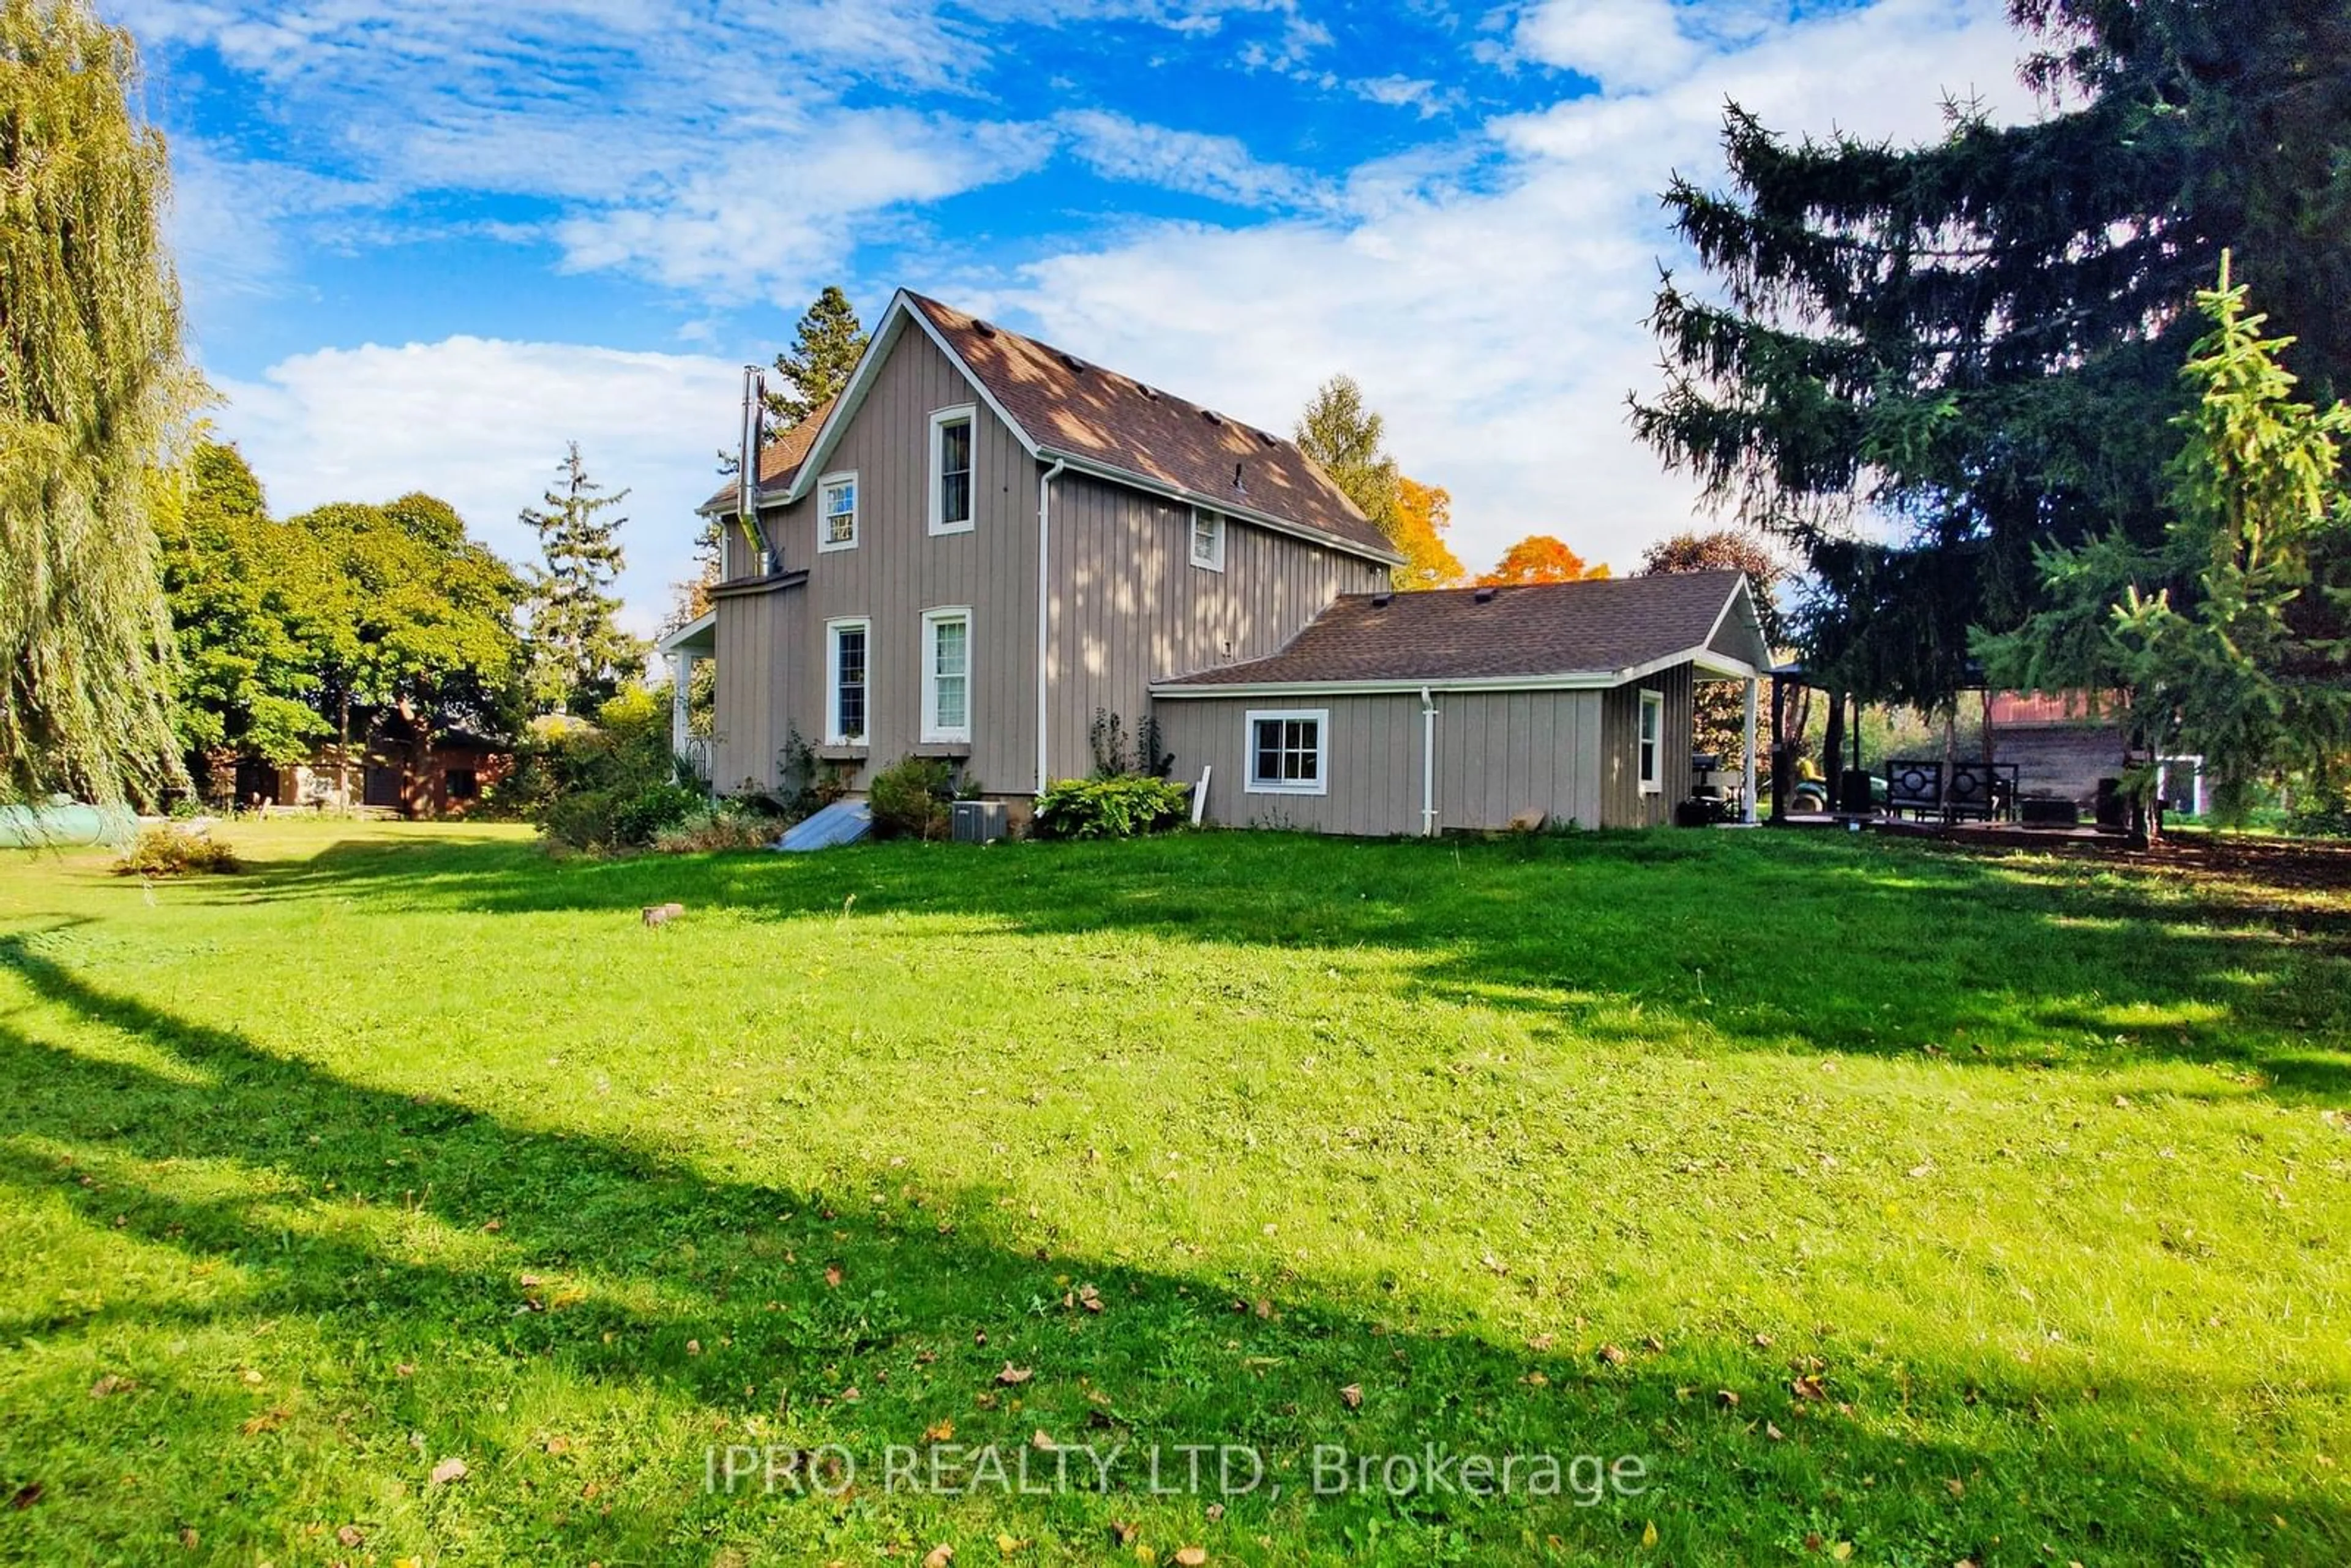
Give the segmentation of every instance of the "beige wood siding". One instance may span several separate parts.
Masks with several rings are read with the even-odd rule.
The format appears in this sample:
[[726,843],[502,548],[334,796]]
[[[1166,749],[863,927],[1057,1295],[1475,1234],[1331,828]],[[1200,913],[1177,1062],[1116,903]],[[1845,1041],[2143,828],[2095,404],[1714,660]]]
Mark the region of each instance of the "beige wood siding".
[[[1537,811],[1553,825],[1590,828],[1665,825],[1690,789],[1691,669],[1682,664],[1611,691],[1436,692],[1435,802],[1440,830],[1494,831]],[[1422,712],[1417,694],[1164,698],[1155,706],[1178,780],[1196,783],[1205,765],[1214,769],[1206,820],[1229,826],[1287,826],[1337,834],[1416,834],[1422,831]],[[1326,710],[1327,793],[1318,796],[1247,792],[1248,714],[1266,710]],[[1637,708],[1643,688],[1665,695],[1661,789],[1646,796],[1637,789]]]
[[[1694,718],[1693,669],[1687,663],[1645,676],[1604,693],[1601,730],[1601,825],[1607,827],[1658,826],[1671,822],[1676,806],[1688,797],[1692,786],[1691,756]],[[1656,690],[1665,695],[1660,790],[1646,794],[1639,791],[1637,747],[1639,692]]]
[[790,701],[801,658],[798,591],[782,590],[725,597],[717,601],[714,630],[716,669],[712,782],[722,795],[771,788],[778,782],[777,756],[794,715]]
[[[1410,834],[1420,831],[1420,702],[1416,695],[1162,700],[1155,707],[1166,746],[1176,759],[1173,778],[1196,785],[1205,765],[1213,768],[1206,820],[1219,825],[1292,828],[1331,833],[1366,835]],[[1248,793],[1247,713],[1259,709],[1327,710],[1327,793],[1322,795]]]
[[[813,746],[823,740],[828,621],[855,618],[869,620],[868,747],[849,776],[852,786],[921,746],[922,617],[925,610],[966,606],[971,611],[970,774],[993,792],[1027,792],[1034,775],[1037,465],[1007,426],[986,408],[957,368],[920,332],[902,333],[821,472],[855,471],[859,481],[859,542],[853,549],[818,551],[818,491],[766,519],[786,568],[809,571],[805,586],[783,591],[799,601],[789,649],[778,649],[769,760],[791,727]],[[974,527],[967,532],[933,537],[928,530],[930,415],[935,410],[974,404]],[[728,607],[742,601],[726,600],[720,606],[720,727],[737,725],[726,674]],[[735,683],[748,701],[757,676]]]
[[1050,769],[1056,779],[1091,771],[1090,729],[1098,710],[1117,714],[1130,734],[1150,708],[1149,683],[1278,652],[1340,593],[1378,591],[1389,585],[1386,567],[1228,517],[1222,572],[1190,563],[1191,507],[1082,475],[1065,474],[1055,482],[1052,512],[1053,626],[1050,657]]

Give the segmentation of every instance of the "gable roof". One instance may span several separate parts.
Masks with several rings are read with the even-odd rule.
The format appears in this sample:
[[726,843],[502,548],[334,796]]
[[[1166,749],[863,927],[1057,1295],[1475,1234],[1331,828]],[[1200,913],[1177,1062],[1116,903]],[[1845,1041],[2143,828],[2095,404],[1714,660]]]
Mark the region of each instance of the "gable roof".
[[[789,487],[815,444],[823,423],[839,400],[834,397],[816,406],[806,418],[763,444],[758,464],[758,489],[763,492]],[[734,512],[737,506],[739,479],[732,479],[696,509],[699,513]]]
[[1414,688],[1423,685],[1611,685],[1687,660],[1716,674],[1739,676],[1770,665],[1745,575],[1733,570],[1562,583],[1341,596],[1280,652],[1266,658],[1200,671],[1154,685],[1155,694],[1209,695],[1225,689],[1325,686]]
[[965,375],[980,397],[1031,455],[1307,538],[1390,565],[1402,559],[1384,536],[1295,444],[919,295],[901,289],[883,315],[847,387],[826,413],[810,446],[797,455],[789,481],[770,480],[762,463],[761,505],[799,500],[857,410],[876,369],[906,329],[921,330]]
[[1384,537],[1294,443],[1029,338],[979,319],[933,299],[909,293],[907,299],[1017,425],[1027,433],[1043,455],[1087,459],[1122,473],[1148,479],[1210,506],[1270,515],[1383,555],[1394,554]]

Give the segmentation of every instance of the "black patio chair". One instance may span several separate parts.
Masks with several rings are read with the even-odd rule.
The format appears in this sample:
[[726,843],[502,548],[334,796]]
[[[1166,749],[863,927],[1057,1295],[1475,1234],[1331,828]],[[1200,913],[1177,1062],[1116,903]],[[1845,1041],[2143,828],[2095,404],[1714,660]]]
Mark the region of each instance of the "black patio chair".
[[1944,804],[1942,764],[1938,761],[1895,758],[1886,764],[1886,806],[1890,814],[1898,818],[1906,812],[1920,816],[1942,811]]

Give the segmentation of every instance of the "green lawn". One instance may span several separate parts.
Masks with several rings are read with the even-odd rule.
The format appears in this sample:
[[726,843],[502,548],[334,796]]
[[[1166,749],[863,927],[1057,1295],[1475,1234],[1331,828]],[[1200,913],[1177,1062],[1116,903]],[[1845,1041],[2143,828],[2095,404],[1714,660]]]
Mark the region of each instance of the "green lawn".
[[[871,846],[818,855],[551,862],[515,830],[308,824],[244,831],[249,875],[142,888],[86,854],[0,862],[0,1560],[65,1563],[681,1563],[998,1562],[1385,1562],[2325,1563],[2351,1559],[2351,912],[2342,895],[2049,859],[1970,860],[1872,840],[1729,831],[1430,846],[1221,834],[1128,845]],[[1315,1496],[1315,1448],[1424,1458],[1430,1443],[1459,1454],[1638,1459],[1643,1476],[1590,1503],[1525,1461],[1508,1499],[1432,1487]],[[821,1494],[706,1485],[713,1444],[824,1455]],[[1178,1445],[1236,1445],[1263,1458],[1257,1490],[1189,1491]],[[930,1490],[933,1451],[978,1470],[964,1496]],[[925,1455],[916,1487],[888,1474],[893,1447]],[[1120,1447],[1105,1492],[1078,1449]],[[637,907],[673,898],[687,915],[649,930]]]

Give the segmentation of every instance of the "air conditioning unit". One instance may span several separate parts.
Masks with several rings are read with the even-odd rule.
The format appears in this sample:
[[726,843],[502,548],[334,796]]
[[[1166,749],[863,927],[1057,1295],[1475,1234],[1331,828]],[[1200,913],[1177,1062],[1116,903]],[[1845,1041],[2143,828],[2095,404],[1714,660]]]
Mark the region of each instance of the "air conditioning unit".
[[991,800],[958,800],[951,803],[952,836],[956,842],[983,843],[1001,839],[1007,835],[1008,824],[1005,802]]

